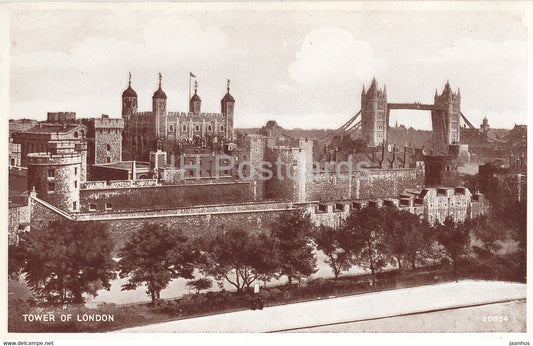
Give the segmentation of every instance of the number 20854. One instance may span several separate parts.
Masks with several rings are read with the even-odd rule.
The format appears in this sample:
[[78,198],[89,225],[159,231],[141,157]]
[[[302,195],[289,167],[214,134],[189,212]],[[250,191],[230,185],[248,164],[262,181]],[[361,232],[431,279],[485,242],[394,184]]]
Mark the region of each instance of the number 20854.
[[505,315],[494,315],[490,316],[483,316],[482,319],[483,322],[505,322],[509,321],[509,317]]

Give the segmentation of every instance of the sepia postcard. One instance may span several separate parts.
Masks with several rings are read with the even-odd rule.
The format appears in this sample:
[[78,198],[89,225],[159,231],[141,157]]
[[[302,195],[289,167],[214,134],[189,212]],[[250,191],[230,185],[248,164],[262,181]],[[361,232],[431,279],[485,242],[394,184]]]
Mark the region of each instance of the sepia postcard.
[[0,341],[3,345],[138,344],[153,343],[155,335],[163,342],[270,344],[274,342],[329,343],[530,345],[527,310],[527,187],[530,38],[533,9],[530,2],[285,2],[93,2],[0,2],[0,105],[5,203],[1,213],[4,223]]

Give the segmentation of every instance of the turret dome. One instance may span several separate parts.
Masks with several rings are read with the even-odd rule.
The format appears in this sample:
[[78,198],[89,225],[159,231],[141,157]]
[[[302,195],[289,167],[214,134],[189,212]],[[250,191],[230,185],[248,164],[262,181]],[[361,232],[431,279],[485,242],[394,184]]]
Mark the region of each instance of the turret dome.
[[131,88],[131,84],[123,93],[122,96],[123,98],[130,97],[137,97],[137,95],[135,91]]
[[132,89],[131,84],[131,73],[129,73],[129,77],[128,88],[123,92],[122,96],[123,98],[130,97],[135,97],[136,99],[137,95],[136,92]]
[[167,99],[167,97],[164,91],[163,91],[160,86],[156,91],[153,96],[154,99]]
[[191,101],[201,101],[201,99],[197,93],[195,89],[195,94],[191,97]]
[[235,100],[232,95],[228,92],[229,93],[226,93],[222,100],[224,102],[235,102]]
[[155,92],[153,96],[153,99],[167,99],[167,97],[165,93],[163,91],[161,86],[162,76],[160,72],[159,74],[159,87]]

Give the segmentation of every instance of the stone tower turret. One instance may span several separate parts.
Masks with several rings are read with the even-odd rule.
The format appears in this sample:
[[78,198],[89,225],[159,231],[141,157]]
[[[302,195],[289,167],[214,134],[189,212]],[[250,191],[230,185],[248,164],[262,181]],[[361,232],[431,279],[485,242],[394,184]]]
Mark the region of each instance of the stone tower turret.
[[53,205],[58,208],[68,212],[78,212],[80,209],[79,203],[80,197],[80,186],[82,179],[82,154],[78,153],[48,154],[50,153],[33,153],[28,155],[28,186],[30,190],[35,189],[37,197]]
[[230,141],[233,140],[234,134],[233,127],[234,129],[234,110],[235,100],[230,93],[230,81],[228,78],[227,83],[227,92],[221,101],[221,113],[225,115],[226,124],[225,128],[226,130],[226,136]]
[[377,147],[387,142],[387,136],[388,120],[386,86],[382,90],[378,88],[378,84],[375,78],[374,78],[368,91],[365,93],[364,85],[361,97],[361,125],[363,138],[367,140],[370,147]]
[[433,149],[435,154],[448,154],[449,150],[449,145],[460,143],[460,128],[461,106],[461,99],[460,90],[458,89],[457,93],[454,93],[451,88],[449,82],[447,82],[441,95],[435,94],[434,103],[436,107],[432,112],[433,140]]
[[122,97],[122,118],[126,118],[130,116],[135,112],[137,112],[138,106],[138,101],[136,92],[132,89],[131,84],[131,74],[130,72],[129,77],[128,88],[123,92]]
[[161,73],[159,73],[159,88],[155,92],[153,96],[153,115],[155,118],[155,122],[156,134],[157,140],[162,139],[166,134],[166,119],[166,107],[167,97],[162,89],[161,85],[162,77]]
[[191,98],[189,104],[189,112],[196,113],[200,113],[201,111],[201,99],[198,95],[197,93],[198,85],[197,81],[195,81],[195,87],[194,94]]

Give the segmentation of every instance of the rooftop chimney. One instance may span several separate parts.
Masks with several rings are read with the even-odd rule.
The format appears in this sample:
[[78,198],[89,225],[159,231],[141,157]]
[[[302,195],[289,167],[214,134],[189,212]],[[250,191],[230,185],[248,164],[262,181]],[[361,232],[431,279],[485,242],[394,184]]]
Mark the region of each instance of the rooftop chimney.
[[132,163],[132,172],[131,176],[132,174],[131,180],[136,180],[136,161],[133,160]]

